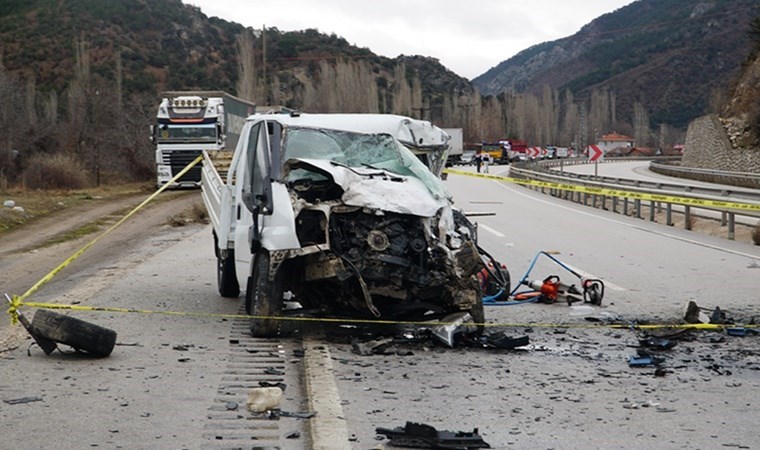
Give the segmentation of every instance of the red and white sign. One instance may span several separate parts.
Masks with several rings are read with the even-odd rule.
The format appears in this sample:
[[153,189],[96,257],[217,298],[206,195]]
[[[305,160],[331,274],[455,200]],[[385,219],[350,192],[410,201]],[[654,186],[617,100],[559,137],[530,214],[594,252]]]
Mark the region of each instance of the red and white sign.
[[539,147],[528,147],[526,151],[528,157],[534,158],[538,158],[542,153],[542,149]]
[[604,152],[597,146],[592,144],[588,146],[587,150],[590,163],[591,162],[596,162],[604,160]]

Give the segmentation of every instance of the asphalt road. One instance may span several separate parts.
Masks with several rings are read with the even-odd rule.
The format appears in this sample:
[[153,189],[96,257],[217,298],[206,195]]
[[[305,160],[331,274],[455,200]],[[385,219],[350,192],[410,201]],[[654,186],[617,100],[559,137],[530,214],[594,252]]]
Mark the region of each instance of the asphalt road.
[[[118,332],[118,344],[111,357],[100,359],[58,354],[47,356],[26,341],[0,358],[0,432],[7,437],[2,448],[181,448],[252,447],[257,443],[288,449],[311,448],[310,438],[321,425],[316,418],[267,419],[245,411],[246,392],[261,380],[287,383],[282,409],[291,412],[316,411],[318,419],[332,419],[334,448],[371,449],[385,445],[375,432],[376,427],[396,428],[409,421],[429,424],[441,430],[472,431],[475,427],[492,448],[754,448],[757,444],[755,394],[760,386],[760,337],[732,337],[720,332],[695,332],[679,340],[673,349],[661,352],[661,367],[629,368],[628,357],[636,353],[639,337],[633,330],[596,327],[600,322],[614,317],[623,323],[678,322],[689,299],[710,310],[718,306],[737,321],[747,322],[760,316],[756,295],[760,286],[760,247],[692,233],[571,204],[515,186],[463,176],[450,176],[446,183],[460,207],[469,212],[495,213],[477,218],[481,246],[509,266],[514,283],[522,277],[539,250],[547,251],[573,269],[604,280],[607,288],[602,306],[530,303],[517,306],[487,306],[488,331],[529,337],[531,345],[518,351],[444,346],[433,340],[398,341],[383,354],[360,356],[352,351],[351,337],[370,338],[352,329],[328,329],[302,343],[303,329],[278,340],[256,340],[245,336],[245,322],[229,318],[95,312],[71,314],[113,329]],[[34,300],[204,313],[236,313],[240,302],[219,297],[215,285],[215,267],[209,225],[179,228],[162,227],[134,235],[128,248],[70,275],[63,271],[54,290],[41,290]],[[541,257],[529,275],[539,280],[554,274],[572,284],[573,275]],[[14,405],[6,402],[23,397],[39,400]],[[312,353],[322,354],[327,360],[309,360]]]
[[[528,336],[532,345],[520,351],[461,348],[447,349],[433,343],[400,345],[385,355],[359,356],[338,339],[332,347],[338,384],[355,449],[376,448],[375,427],[396,428],[409,421],[430,424],[440,430],[471,431],[476,428],[493,448],[688,448],[753,447],[757,444],[753,395],[760,385],[760,343],[757,337],[734,338],[715,332],[694,333],[663,354],[664,362],[655,377],[655,367],[629,368],[627,359],[636,353],[639,337],[634,331],[584,327],[614,316],[626,323],[678,323],[689,299],[706,308],[719,307],[738,320],[755,320],[760,313],[755,294],[760,286],[760,248],[678,230],[564,202],[518,187],[492,181],[451,175],[446,183],[464,211],[496,214],[477,218],[481,245],[510,268],[514,282],[523,276],[538,251],[545,250],[574,269],[604,280],[608,289],[601,307],[533,304],[486,307],[491,330],[499,330],[513,337]],[[530,275],[538,280],[553,274],[570,283],[578,280],[546,258],[539,258]]]

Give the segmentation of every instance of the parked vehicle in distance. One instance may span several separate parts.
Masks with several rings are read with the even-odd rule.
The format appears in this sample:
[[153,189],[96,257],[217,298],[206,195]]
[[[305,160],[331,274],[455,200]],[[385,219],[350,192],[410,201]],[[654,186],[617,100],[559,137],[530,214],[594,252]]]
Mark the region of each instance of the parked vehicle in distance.
[[278,334],[285,297],[305,310],[324,316],[419,320],[431,320],[455,312],[467,310],[478,323],[485,321],[481,289],[476,276],[485,266],[476,243],[477,229],[460,211],[456,211],[439,177],[396,137],[411,136],[419,148],[430,149],[426,159],[442,166],[446,147],[440,145],[442,131],[428,123],[399,116],[372,114],[259,114],[248,117],[225,180],[218,174],[211,152],[204,152],[202,194],[213,226],[219,291],[223,296],[239,296],[241,281],[246,283],[245,308],[252,315],[251,334],[261,338]]
[[[214,91],[181,91],[163,93],[156,117],[156,124],[150,126],[150,139],[156,146],[155,155],[158,187],[165,185],[188,164],[198,157],[203,150],[212,151],[231,150],[235,148],[246,117],[255,111],[255,104],[226,93]],[[199,187],[201,179],[201,168],[197,165],[176,181],[171,187]]]
[[442,130],[449,136],[448,143],[448,149],[446,166],[449,167],[460,163],[461,158],[463,154],[464,143],[463,142],[463,130],[460,128],[446,128]]
[[464,165],[474,165],[475,163],[475,159],[476,152],[472,150],[465,150],[462,154],[459,161],[459,164]]

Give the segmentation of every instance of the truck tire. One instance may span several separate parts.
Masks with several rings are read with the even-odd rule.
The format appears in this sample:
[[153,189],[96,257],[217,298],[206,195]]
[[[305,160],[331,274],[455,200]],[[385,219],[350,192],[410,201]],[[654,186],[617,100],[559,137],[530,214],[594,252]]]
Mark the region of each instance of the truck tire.
[[275,337],[279,331],[279,320],[275,318],[281,314],[283,305],[283,281],[282,270],[278,270],[271,280],[269,276],[270,266],[270,256],[268,251],[262,249],[255,256],[251,275],[248,280],[248,285],[246,291],[246,311],[251,315],[257,317],[252,318],[250,325],[251,334],[255,337]]
[[235,268],[234,252],[230,251],[226,257],[217,257],[217,277],[219,294],[223,297],[232,298],[237,298],[240,293],[240,287],[237,278]]
[[68,345],[78,350],[102,357],[110,356],[116,341],[116,332],[106,328],[75,318],[40,308],[34,315],[31,326],[35,333],[45,338]]

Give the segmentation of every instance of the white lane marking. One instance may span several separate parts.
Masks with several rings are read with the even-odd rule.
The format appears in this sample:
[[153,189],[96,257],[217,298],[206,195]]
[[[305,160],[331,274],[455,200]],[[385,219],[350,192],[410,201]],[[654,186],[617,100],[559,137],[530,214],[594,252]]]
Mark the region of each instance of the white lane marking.
[[579,210],[528,195],[503,184],[499,181],[493,180],[494,183],[509,191],[527,198],[555,207],[564,209],[572,212],[617,224],[669,238],[723,252],[756,260],[759,256],[735,250],[682,237],[659,231],[647,229],[639,226]]
[[504,238],[507,236],[500,232],[488,226],[481,223],[478,223],[478,228],[482,228],[500,238]]

